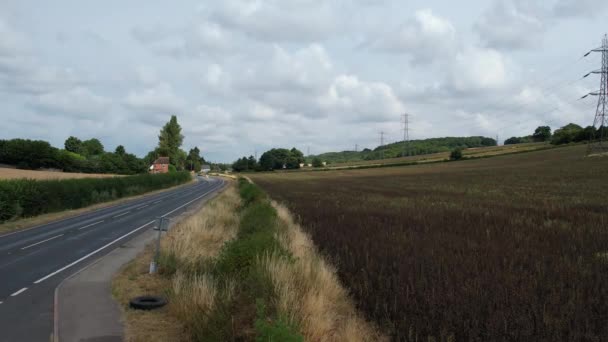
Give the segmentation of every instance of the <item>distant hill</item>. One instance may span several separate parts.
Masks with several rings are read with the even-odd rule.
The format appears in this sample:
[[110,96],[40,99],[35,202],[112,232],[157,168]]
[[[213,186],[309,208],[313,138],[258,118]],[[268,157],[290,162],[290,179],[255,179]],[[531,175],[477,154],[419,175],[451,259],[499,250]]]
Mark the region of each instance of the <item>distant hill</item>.
[[376,147],[374,150],[366,149],[357,152],[353,151],[329,152],[314,156],[307,156],[306,160],[309,162],[315,157],[319,157],[322,161],[330,163],[341,163],[368,160],[375,160],[400,157],[404,154],[410,156],[450,151],[456,147],[467,148],[493,146],[497,145],[496,139],[480,136],[473,136],[471,137],[454,137],[432,138],[420,140],[411,140],[406,146],[403,141]]

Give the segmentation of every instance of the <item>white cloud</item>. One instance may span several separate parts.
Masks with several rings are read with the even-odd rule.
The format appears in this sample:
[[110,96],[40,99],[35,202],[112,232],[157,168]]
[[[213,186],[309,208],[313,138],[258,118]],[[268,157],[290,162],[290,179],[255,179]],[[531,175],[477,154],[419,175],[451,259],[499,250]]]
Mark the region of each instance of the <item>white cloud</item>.
[[175,94],[171,85],[166,83],[160,83],[152,87],[145,88],[141,90],[131,91],[124,100],[124,104],[129,109],[153,115],[157,115],[158,120],[152,119],[148,116],[144,116],[145,120],[150,121],[155,124],[160,122],[170,115],[184,112],[187,107],[186,101],[179,97]]
[[535,4],[523,1],[503,0],[495,1],[491,7],[483,13],[474,26],[474,30],[477,32],[485,46],[494,48],[511,49],[516,49],[529,48],[537,45],[541,43],[543,34],[546,28],[542,16],[544,11]]
[[92,93],[89,89],[82,87],[77,87],[64,91],[55,91],[39,95],[35,97],[31,104],[37,109],[52,115],[64,115],[77,118],[86,119],[96,119],[98,116],[103,115],[108,111],[111,104],[110,100],[104,97]]
[[375,39],[368,44],[373,48],[389,52],[398,53],[403,53],[411,56],[414,63],[422,64],[431,62],[445,55],[447,51],[453,50],[457,46],[456,34],[456,30],[450,21],[434,14],[430,8],[416,11],[414,18],[410,19],[405,22],[396,30]]
[[592,17],[601,15],[608,7],[608,3],[604,1],[586,0],[558,0],[554,6],[552,12],[555,15],[559,17]]
[[448,86],[459,92],[469,92],[490,91],[502,88],[508,85],[510,80],[507,64],[504,58],[499,52],[494,50],[469,47],[457,53],[449,66],[450,70],[448,80]]
[[396,96],[391,87],[386,84],[379,82],[365,82],[352,75],[340,75],[334,81],[324,96],[319,99],[320,104],[323,109],[334,114],[339,114],[344,121],[367,122],[379,122],[394,121],[397,117],[404,112],[404,105]]
[[202,7],[201,12],[208,18],[215,21],[221,25],[259,40],[276,42],[291,41],[303,42],[320,41],[326,39],[335,32],[336,26],[339,22],[336,17],[334,2],[315,0],[300,0],[292,1],[274,0],[262,1],[226,0]]

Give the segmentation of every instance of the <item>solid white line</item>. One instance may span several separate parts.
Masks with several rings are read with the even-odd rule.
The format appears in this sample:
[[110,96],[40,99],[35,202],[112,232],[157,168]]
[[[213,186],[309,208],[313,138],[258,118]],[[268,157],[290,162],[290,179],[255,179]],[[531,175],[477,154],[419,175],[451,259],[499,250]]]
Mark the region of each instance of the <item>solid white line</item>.
[[14,297],[22,293],[27,290],[27,288],[23,288],[10,295],[12,297]]
[[127,212],[114,216],[111,218],[116,218],[126,215],[130,213],[130,211],[127,211]]
[[149,206],[149,204],[148,204],[141,206],[135,209],[140,210],[141,209]]
[[84,260],[85,260],[93,255],[117,242],[134,233],[157,221],[153,220],[149,222],[118,238],[96,250],[67,265],[41,278],[35,281],[34,284],[37,284],[63,271],[70,267],[75,265]]
[[21,250],[24,250],[29,248],[40,244],[54,239],[60,237],[64,235],[65,234],[62,234],[55,236],[42,241],[37,242],[37,243],[32,244],[25,247],[22,247]]
[[[34,280],[34,284],[38,284],[63,271],[77,264],[104,249],[132,234],[138,231],[155,222],[156,222],[156,219],[149,222],[118,238],[94,251],[71,263],[43,277],[35,281]],[[212,192],[220,188],[218,186],[204,194],[185,204],[169,212],[161,217],[164,217],[191,203]],[[219,184],[223,186],[223,181]]]
[[96,222],[82,227],[77,230],[80,230],[96,225],[105,221],[103,220]]
[[218,189],[220,187],[214,187],[213,189],[192,200],[182,205],[163,215],[160,217],[164,217],[180,209],[197,200],[214,191]]

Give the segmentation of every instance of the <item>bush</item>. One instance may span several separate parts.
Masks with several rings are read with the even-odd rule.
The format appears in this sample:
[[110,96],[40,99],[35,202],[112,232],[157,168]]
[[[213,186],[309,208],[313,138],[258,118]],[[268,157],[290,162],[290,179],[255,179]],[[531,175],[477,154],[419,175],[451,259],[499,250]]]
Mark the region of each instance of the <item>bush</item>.
[[312,166],[316,168],[318,167],[322,167],[323,165],[322,160],[320,158],[316,157],[312,159]]
[[450,155],[450,160],[458,160],[462,159],[463,155],[462,153],[462,149],[461,148],[457,148],[453,150],[452,151]]
[[56,211],[81,208],[93,204],[122,197],[139,194],[181,184],[188,181],[192,178],[188,172],[178,172],[169,174],[146,174],[122,177],[52,180],[28,180],[24,179],[0,181],[0,222],[21,217],[29,217]]

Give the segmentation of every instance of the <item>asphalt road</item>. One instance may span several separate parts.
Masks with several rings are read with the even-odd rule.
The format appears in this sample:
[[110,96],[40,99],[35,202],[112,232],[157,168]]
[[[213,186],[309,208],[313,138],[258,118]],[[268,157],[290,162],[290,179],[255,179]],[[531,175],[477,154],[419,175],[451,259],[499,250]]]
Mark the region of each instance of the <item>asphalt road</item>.
[[48,341],[52,333],[53,321],[53,296],[55,287],[64,279],[145,230],[154,228],[158,217],[175,217],[185,210],[224,186],[225,180],[199,178],[197,183],[168,191],[144,197],[63,220],[0,236],[0,341]]

